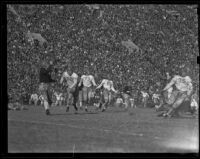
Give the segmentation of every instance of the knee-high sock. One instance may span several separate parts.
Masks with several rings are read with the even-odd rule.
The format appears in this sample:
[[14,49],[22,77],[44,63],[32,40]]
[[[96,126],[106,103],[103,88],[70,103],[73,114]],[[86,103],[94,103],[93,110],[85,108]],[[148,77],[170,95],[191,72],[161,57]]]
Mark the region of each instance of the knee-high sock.
[[49,105],[47,101],[45,99],[44,103],[44,107],[46,111],[47,110],[49,109]]

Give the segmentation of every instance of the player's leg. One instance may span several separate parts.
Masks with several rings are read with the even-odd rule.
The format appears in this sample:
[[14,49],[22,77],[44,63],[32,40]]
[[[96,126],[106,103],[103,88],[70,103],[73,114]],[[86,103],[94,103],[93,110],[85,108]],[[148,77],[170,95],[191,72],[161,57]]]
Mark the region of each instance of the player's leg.
[[75,111],[76,114],[78,110],[77,106],[79,95],[79,91],[78,93],[76,89],[75,93],[74,91],[72,95],[73,95],[73,102],[72,103],[74,107]]
[[97,109],[101,109],[104,102],[104,95],[103,91],[104,93],[104,89],[100,94],[99,104],[95,105],[97,106]]
[[129,105],[129,95],[127,94],[123,94],[125,103],[125,109],[127,109]]
[[87,87],[84,86],[82,90],[83,92],[83,104],[85,108],[85,111],[87,111],[87,101],[88,95],[88,91]]
[[130,99],[131,108],[135,107],[136,109],[135,101],[134,103],[134,98],[133,97],[131,98]]
[[144,97],[144,108],[146,108],[148,99],[148,97]]
[[33,104],[32,103],[32,98],[30,98],[29,101],[29,105]]
[[108,105],[109,101],[109,91],[105,89],[104,88],[103,94],[104,102],[102,106],[103,107],[102,111],[105,111]]
[[177,96],[177,98],[170,109],[169,110],[164,116],[166,116],[171,117],[174,113],[177,114],[176,110],[177,112],[178,110],[178,109],[181,105],[187,96],[187,95],[183,93],[183,94]]
[[66,112],[70,111],[69,110],[69,107],[71,103],[72,97],[73,96],[71,92],[71,89],[69,88],[67,88],[67,99]]
[[145,97],[142,97],[142,104],[144,108],[145,106]]
[[81,89],[79,92],[79,108],[82,109],[83,103],[83,91]]
[[92,92],[93,94],[92,89],[92,87],[88,87],[88,103],[91,104],[91,100],[93,95]]
[[61,106],[62,104],[62,102],[60,98],[58,101],[58,105],[56,106]]
[[55,106],[58,106],[59,101],[56,99]]
[[34,106],[37,106],[38,99],[36,97],[34,100]]
[[110,106],[112,99],[112,95],[110,91],[109,90],[108,99],[108,103]]
[[43,96],[44,100],[44,107],[47,115],[51,114],[50,113],[49,108],[48,97],[47,96],[48,84],[42,83],[39,85],[39,91],[42,96]]

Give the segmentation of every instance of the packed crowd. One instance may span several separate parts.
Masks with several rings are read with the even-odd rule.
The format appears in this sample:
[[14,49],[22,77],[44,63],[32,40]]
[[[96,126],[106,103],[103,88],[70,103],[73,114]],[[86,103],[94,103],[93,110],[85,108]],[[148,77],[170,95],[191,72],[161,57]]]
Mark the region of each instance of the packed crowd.
[[22,97],[25,98],[26,94],[33,94],[37,92],[39,81],[39,69],[42,63],[40,59],[51,60],[57,61],[57,70],[52,75],[56,81],[54,90],[61,92],[62,88],[56,84],[60,79],[65,66],[70,61],[74,72],[80,77],[85,73],[83,69],[86,65],[90,70],[90,72],[94,77],[96,83],[100,83],[103,78],[107,79],[108,73],[111,77],[117,91],[122,92],[129,81],[131,81],[130,85],[133,86],[135,103],[141,98],[141,90],[148,94],[151,99],[151,93],[162,88],[166,85],[165,72],[175,75],[181,74],[181,68],[184,64],[191,70],[189,74],[193,81],[194,87],[198,87],[199,76],[198,67],[195,60],[198,52],[198,30],[197,15],[195,6],[161,5],[70,5],[9,5],[7,14],[8,22],[8,94],[11,101],[20,101]]

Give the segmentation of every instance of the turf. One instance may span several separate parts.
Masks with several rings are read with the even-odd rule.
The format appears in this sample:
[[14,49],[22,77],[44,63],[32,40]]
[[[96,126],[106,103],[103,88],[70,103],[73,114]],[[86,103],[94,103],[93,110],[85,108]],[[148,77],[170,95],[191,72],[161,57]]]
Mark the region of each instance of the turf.
[[29,106],[28,110],[14,111],[8,111],[8,151],[11,152],[184,152],[198,152],[198,119],[194,118],[178,118],[166,119],[162,117],[158,117],[154,109],[146,108],[135,108],[127,110],[111,107],[105,112],[96,111],[92,107],[88,107],[90,112],[81,111],[77,114],[74,114],[74,110],[72,106],[69,112],[65,112],[65,107],[51,107],[51,115],[47,116],[42,107]]

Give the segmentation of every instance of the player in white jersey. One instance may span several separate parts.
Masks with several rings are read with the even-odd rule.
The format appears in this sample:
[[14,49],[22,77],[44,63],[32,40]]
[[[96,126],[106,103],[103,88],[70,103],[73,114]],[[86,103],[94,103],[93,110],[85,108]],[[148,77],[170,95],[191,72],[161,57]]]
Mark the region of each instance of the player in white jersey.
[[152,96],[152,101],[153,99],[154,104],[158,104],[160,99],[160,94],[156,93],[155,92]]
[[68,92],[67,101],[67,107],[66,112],[70,111],[69,110],[69,104],[71,104],[70,102],[73,98],[73,105],[75,109],[75,113],[77,113],[77,109],[78,111],[76,104],[77,104],[78,96],[76,95],[77,89],[78,75],[76,73],[72,72],[71,67],[67,67],[69,68],[65,71],[63,73],[61,77],[60,83],[62,84],[65,79],[66,81],[64,85],[67,87],[67,94]]
[[99,108],[101,108],[102,105],[103,107],[102,111],[105,111],[106,110],[106,106],[108,105],[111,100],[111,91],[115,92],[116,93],[118,92],[114,89],[113,82],[114,81],[110,80],[110,76],[108,73],[107,79],[103,79],[99,86],[95,89],[98,89],[103,88],[102,94],[101,96]]
[[87,110],[87,104],[89,104],[92,96],[93,94],[92,90],[93,91],[92,87],[95,86],[96,86],[96,84],[93,76],[91,75],[89,75],[89,71],[87,69],[86,73],[87,71],[87,75],[82,75],[78,86],[81,87],[79,86],[83,85],[82,91],[80,91],[79,96],[80,103],[80,107],[81,109],[84,102],[86,112]]
[[56,98],[55,106],[61,106],[62,104],[62,98],[63,94],[62,93],[54,92],[54,94]]
[[43,96],[41,94],[39,97],[41,107],[42,106],[44,106],[44,100],[45,100]]
[[149,96],[149,94],[147,92],[141,91],[142,95],[142,101],[143,107],[146,107]]
[[35,106],[37,106],[37,105],[39,98],[37,94],[31,94],[31,96],[29,100],[29,103],[30,105],[33,100]]
[[[175,95],[175,99],[173,103],[172,102],[172,107],[165,113],[162,115],[166,117],[172,117],[176,112],[177,114],[176,110],[178,110],[179,106],[186,100],[190,97],[193,89],[192,81],[190,77],[185,75],[187,74],[186,73],[183,69],[183,73],[182,76],[176,75],[171,79],[171,80],[166,86],[163,90],[165,91],[169,89],[174,86],[175,86],[173,92]],[[177,93],[174,93],[175,92]]]

